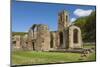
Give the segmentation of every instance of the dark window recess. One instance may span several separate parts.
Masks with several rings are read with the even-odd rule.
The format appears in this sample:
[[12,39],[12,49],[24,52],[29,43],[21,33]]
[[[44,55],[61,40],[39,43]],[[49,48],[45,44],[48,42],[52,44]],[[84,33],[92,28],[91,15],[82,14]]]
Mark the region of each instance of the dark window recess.
[[28,44],[28,42],[25,43]]
[[73,38],[74,43],[78,43],[78,30],[76,29],[74,29]]
[[33,48],[33,50],[35,50],[34,46],[34,42],[32,42]]
[[66,16],[66,21],[68,21],[68,16]]
[[63,45],[63,32],[60,32],[60,45]]
[[16,41],[13,41],[13,44],[16,44]]
[[53,48],[53,37],[51,33],[51,39],[50,44],[50,48]]
[[44,43],[44,40],[42,40],[42,43]]

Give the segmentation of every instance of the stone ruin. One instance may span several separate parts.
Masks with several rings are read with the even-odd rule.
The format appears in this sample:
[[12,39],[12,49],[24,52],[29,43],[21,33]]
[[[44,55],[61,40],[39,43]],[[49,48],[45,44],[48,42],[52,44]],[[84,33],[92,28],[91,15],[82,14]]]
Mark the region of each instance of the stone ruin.
[[49,51],[53,50],[66,49],[64,50],[69,49],[79,49],[83,48],[82,41],[81,32],[80,28],[72,24],[70,24],[69,17],[69,15],[67,11],[64,10],[58,14],[58,30],[56,31],[49,31],[49,29],[47,25],[41,24],[33,24],[32,27],[31,26],[28,32],[28,34],[26,34],[23,36],[17,35],[13,36],[12,43],[13,49],[22,50],[30,50],[34,51],[32,50],[39,51]]

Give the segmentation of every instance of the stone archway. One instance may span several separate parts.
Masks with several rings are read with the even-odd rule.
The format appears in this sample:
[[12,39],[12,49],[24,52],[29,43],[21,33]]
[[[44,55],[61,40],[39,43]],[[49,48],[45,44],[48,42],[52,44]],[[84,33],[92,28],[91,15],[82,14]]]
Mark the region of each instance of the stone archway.
[[69,40],[68,38],[69,44],[69,48],[82,48],[82,40],[81,31],[79,27],[75,26],[70,26],[69,29]]

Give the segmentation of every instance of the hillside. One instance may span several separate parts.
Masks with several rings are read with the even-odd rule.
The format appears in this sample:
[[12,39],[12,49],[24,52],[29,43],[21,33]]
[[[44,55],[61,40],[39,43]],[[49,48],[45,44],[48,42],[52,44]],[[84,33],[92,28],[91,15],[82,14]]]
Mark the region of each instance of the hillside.
[[17,35],[21,35],[22,36],[28,33],[26,32],[12,32],[12,36]]

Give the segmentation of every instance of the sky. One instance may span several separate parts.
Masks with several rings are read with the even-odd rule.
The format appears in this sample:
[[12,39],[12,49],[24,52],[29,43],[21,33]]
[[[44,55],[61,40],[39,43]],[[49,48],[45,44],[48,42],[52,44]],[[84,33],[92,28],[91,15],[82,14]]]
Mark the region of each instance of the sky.
[[71,23],[77,19],[77,18],[86,16],[90,15],[92,11],[96,10],[95,6],[83,5],[85,6],[81,5],[65,4],[46,3],[36,2],[28,2],[20,1],[12,0],[11,11],[11,15],[12,27],[12,31],[15,32],[27,32],[32,25],[35,24],[44,24],[48,25],[49,29],[49,30],[54,31],[56,31],[58,28],[58,13],[62,11],[63,10],[65,10],[69,12],[70,19],[70,23]]

